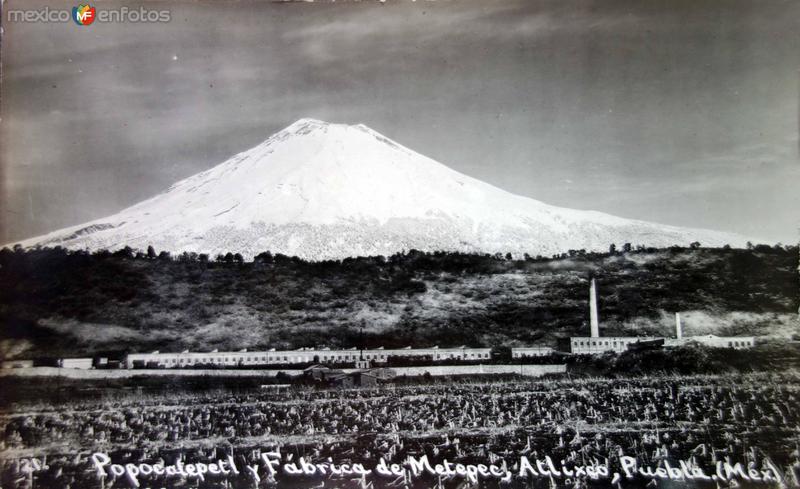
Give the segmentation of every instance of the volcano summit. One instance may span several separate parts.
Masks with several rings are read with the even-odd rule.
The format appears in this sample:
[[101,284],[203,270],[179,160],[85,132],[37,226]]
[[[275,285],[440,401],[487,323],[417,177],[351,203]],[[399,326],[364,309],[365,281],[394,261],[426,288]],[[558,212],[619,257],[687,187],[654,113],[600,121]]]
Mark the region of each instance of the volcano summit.
[[303,118],[258,145],[206,171],[180,181],[162,193],[111,216],[20,242],[25,247],[39,246],[115,250],[126,246],[143,251],[151,244],[157,251],[217,253],[237,252],[249,259],[264,250],[313,260],[338,259],[354,256],[387,255],[409,249],[544,255],[564,252],[570,249],[607,250],[610,244],[630,243],[661,247],[698,241],[707,246],[742,246],[747,238],[727,233],[669,226],[621,218],[598,212],[561,208],[510,193],[460,173],[411,150],[362,125],[334,124]]

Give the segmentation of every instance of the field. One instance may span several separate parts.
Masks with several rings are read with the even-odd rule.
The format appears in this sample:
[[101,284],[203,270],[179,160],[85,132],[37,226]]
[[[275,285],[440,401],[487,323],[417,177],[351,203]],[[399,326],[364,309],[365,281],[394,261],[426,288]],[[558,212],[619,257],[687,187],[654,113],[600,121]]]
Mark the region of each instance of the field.
[[[111,464],[133,464],[134,478],[142,487],[203,488],[300,487],[469,487],[470,474],[436,475],[406,462],[426,456],[432,467],[447,460],[452,463],[492,465],[511,474],[509,482],[477,475],[474,487],[643,487],[656,478],[662,487],[722,487],[735,478],[737,482],[767,488],[775,483],[745,479],[752,476],[780,478],[785,484],[795,485],[800,461],[800,377],[796,374],[751,374],[717,376],[668,376],[608,379],[506,380],[469,380],[423,385],[388,384],[372,390],[316,390],[304,388],[277,391],[249,387],[196,391],[132,391],[110,390],[92,400],[39,403],[29,399],[4,409],[0,422],[3,443],[0,455],[0,486],[4,488],[54,488],[133,487],[129,473],[114,475]],[[210,467],[216,460],[238,468],[239,473],[161,476],[144,473],[155,464]],[[289,475],[280,470],[270,477],[268,460],[301,467],[300,457],[307,463],[321,463],[327,474]],[[371,473],[364,475],[330,475],[329,464],[360,464]],[[407,470],[400,475],[375,472],[382,458]],[[643,475],[632,468],[631,460],[655,472]],[[671,467],[674,481],[653,474]],[[258,472],[260,480],[251,475],[248,465]]]

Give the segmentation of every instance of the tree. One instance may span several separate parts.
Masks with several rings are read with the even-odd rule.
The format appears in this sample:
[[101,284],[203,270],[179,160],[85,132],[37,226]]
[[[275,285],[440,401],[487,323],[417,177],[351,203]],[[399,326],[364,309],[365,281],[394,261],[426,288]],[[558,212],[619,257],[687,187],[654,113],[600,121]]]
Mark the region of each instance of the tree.
[[184,262],[193,262],[197,260],[197,253],[184,251],[180,256],[179,254],[178,260]]
[[616,245],[612,243],[609,247],[609,254],[615,254],[617,250],[616,249]]
[[273,260],[273,256],[270,251],[265,251],[255,256],[254,261],[261,263],[268,264],[273,263],[274,259]]
[[147,249],[147,257],[151,259],[153,259],[157,256],[155,251],[152,245],[149,245]]
[[696,241],[691,243],[690,244],[690,249],[699,249],[701,245],[700,242]]
[[129,246],[125,246],[123,249],[118,250],[112,254],[116,257],[127,258],[133,258],[134,254],[133,250]]
[[627,253],[631,252],[632,248],[632,247],[631,243],[624,243],[623,248],[623,252]]
[[235,255],[234,253],[233,259],[235,262],[240,264],[244,262],[244,258],[243,257],[240,253],[236,253]]

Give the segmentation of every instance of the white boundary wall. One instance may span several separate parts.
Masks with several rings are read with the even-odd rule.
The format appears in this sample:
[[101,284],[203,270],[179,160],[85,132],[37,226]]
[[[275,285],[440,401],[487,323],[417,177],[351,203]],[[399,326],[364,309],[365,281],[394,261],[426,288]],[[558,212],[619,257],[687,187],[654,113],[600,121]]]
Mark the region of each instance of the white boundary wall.
[[432,376],[457,375],[492,374],[517,374],[525,376],[538,377],[547,374],[551,374],[566,373],[566,365],[469,365],[467,366],[429,366],[407,367],[389,367],[399,376],[405,375],[410,376],[421,376],[428,372]]
[[[92,379],[129,378],[143,376],[183,376],[187,377],[200,376],[251,377],[275,377],[280,371],[290,376],[301,376],[304,370],[290,369],[277,370],[199,369],[137,369],[131,370],[125,369],[91,370],[67,369],[52,367],[31,367],[0,370],[0,377],[5,376],[34,377],[38,376],[59,377],[74,379]],[[420,376],[428,372],[432,376],[455,375],[493,374],[519,374],[525,376],[537,377],[547,374],[566,373],[566,365],[469,365],[467,366],[431,366],[409,367],[391,367],[399,375]],[[347,373],[357,371],[357,369],[344,369]]]

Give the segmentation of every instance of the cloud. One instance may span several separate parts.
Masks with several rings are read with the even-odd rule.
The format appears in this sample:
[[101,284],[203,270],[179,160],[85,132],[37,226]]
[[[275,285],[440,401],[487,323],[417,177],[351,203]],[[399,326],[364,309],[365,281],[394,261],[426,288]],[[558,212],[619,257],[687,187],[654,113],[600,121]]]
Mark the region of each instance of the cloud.
[[368,125],[437,160],[502,188],[558,205],[597,210],[658,222],[744,231],[758,227],[785,241],[787,222],[797,200],[796,183],[796,48],[799,35],[792,22],[799,7],[774,2],[758,7],[734,0],[723,6],[712,2],[570,2],[514,0],[462,0],[426,2],[275,3],[241,0],[235,9],[199,2],[172,3],[173,22],[162,25],[94,25],[84,31],[73,26],[9,25],[3,45],[4,76],[0,158],[5,183],[0,241],[10,241],[110,214],[258,143],[282,127],[303,116]]

